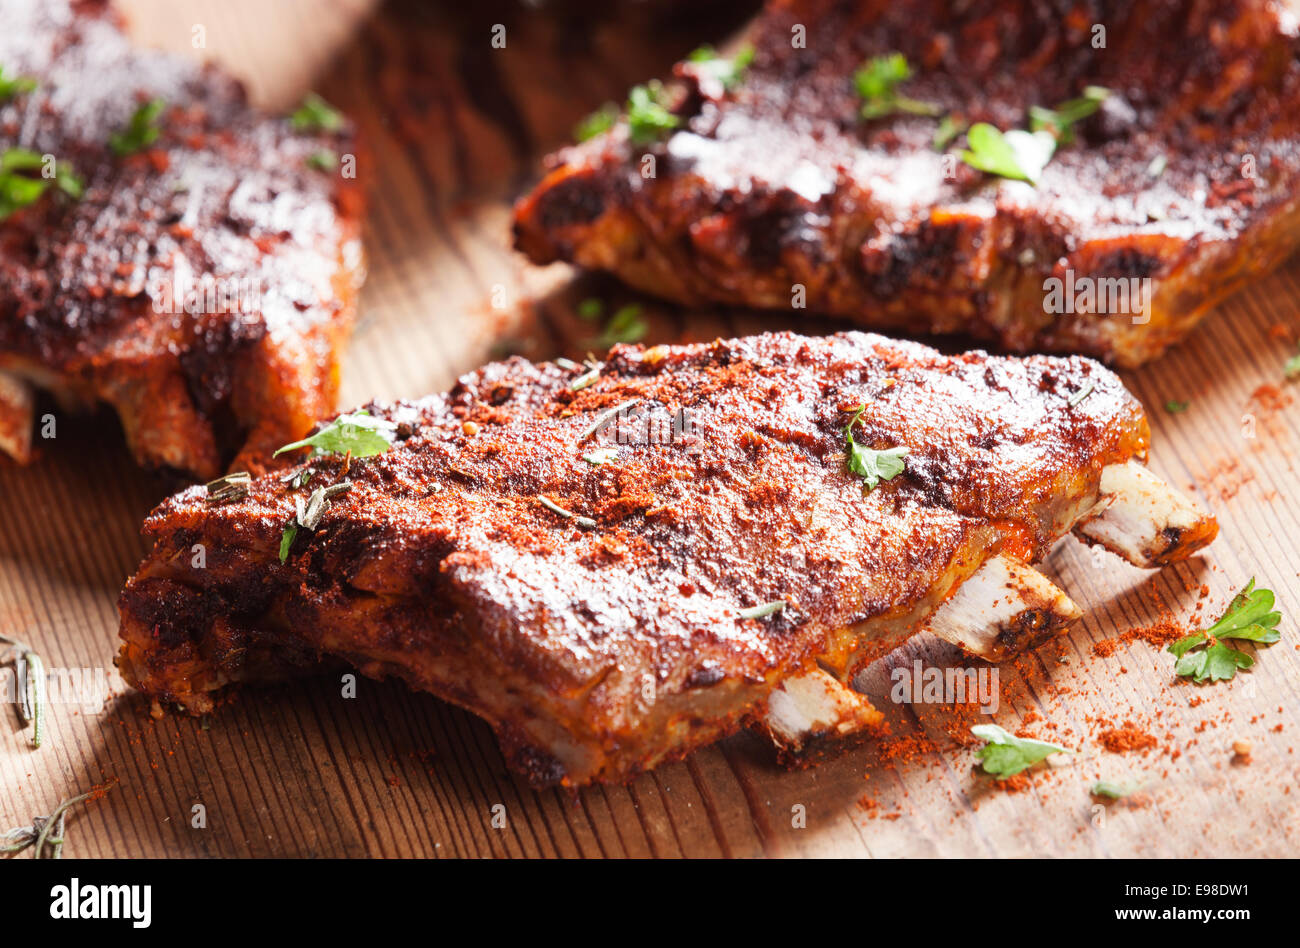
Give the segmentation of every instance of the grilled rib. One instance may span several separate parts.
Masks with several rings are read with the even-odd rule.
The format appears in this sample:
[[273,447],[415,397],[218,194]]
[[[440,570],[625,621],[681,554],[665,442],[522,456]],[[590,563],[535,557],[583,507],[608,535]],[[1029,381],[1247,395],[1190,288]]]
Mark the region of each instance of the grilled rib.
[[[219,70],[131,46],[107,4],[96,0],[0,0],[0,67],[6,80],[27,79],[36,84],[0,103],[0,152],[27,148],[81,179],[85,189],[77,200],[48,180],[46,194],[0,221],[0,449],[24,462],[31,458],[32,388],[51,389],[67,407],[112,404],[140,464],[213,478],[241,451],[240,466],[256,466],[258,456],[308,431],[316,419],[335,409],[338,354],[349,331],[362,271],[359,237],[359,193],[352,179],[308,166],[314,155],[355,153],[350,131],[303,131],[250,109],[240,84]],[[163,101],[156,139],[112,146],[143,104]]]
[[[772,0],[752,30],[756,56],[738,84],[720,83],[715,62],[685,62],[676,68],[681,88],[670,104],[682,126],[659,141],[634,143],[624,120],[592,140],[552,155],[546,177],[515,209],[516,245],[538,264],[562,260],[609,272],[648,293],[691,304],[713,302],[838,315],[875,329],[974,335],[1017,351],[1070,351],[1135,367],[1181,339],[1215,302],[1284,259],[1300,241],[1300,40],[1294,11],[1273,0],[1208,4],[1190,0],[980,0],[956,5],[932,0]],[[961,161],[962,137],[938,150],[933,146],[941,117],[1024,130],[1031,106],[1053,106],[1078,96],[1091,84],[1110,90],[1097,113],[1073,126],[1074,141],[1060,145],[1036,186],[983,173]],[[904,53],[915,74],[901,88],[908,97],[934,106],[938,114],[863,119],[852,76],[865,61],[894,52]]]
[[[1032,562],[1100,504],[1103,470],[1145,458],[1149,434],[1141,408],[1112,373],[1086,358],[945,356],[918,344],[852,333],[817,339],[777,334],[688,346],[617,346],[596,369],[510,359],[465,376],[449,394],[369,411],[397,426],[392,449],[364,460],[325,454],[295,468],[315,471],[303,487],[270,475],[253,479],[245,495],[215,504],[196,486],[165,501],[145,523],[154,549],[121,595],[121,669],[127,681],[161,703],[206,713],[232,684],[296,673],[329,658],[376,677],[395,676],[480,714],[493,726],[510,762],[537,784],[625,779],[763,717],[769,696],[782,682],[821,670],[845,685],[857,670],[905,640],[993,556]],[[907,447],[904,471],[872,489],[846,466],[845,425],[864,404],[853,440],[874,449]],[[311,531],[300,529],[279,559],[284,532],[310,494],[347,481]],[[1213,519],[1205,521],[1164,558],[1188,555],[1213,536]],[[869,723],[871,711],[849,700],[856,722]],[[196,543],[206,552],[202,569],[193,566]]]

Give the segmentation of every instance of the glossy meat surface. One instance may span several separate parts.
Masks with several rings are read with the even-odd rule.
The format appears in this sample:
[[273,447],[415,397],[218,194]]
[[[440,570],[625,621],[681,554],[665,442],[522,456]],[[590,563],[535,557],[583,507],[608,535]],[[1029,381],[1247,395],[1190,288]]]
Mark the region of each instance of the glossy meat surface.
[[[615,347],[592,382],[586,369],[512,359],[464,377],[448,395],[371,410],[397,423],[395,445],[365,460],[327,455],[304,463],[316,473],[300,488],[272,475],[254,479],[246,496],[214,505],[199,486],[173,496],[153,513],[144,527],[156,546],[121,596],[122,671],[130,683],[163,702],[205,713],[229,684],[305,671],[323,658],[347,663],[374,677],[393,675],[470,709],[492,723],[511,762],[537,783],[624,779],[744,725],[782,678],[818,663],[849,681],[855,669],[905,638],[989,557],[1002,552],[1033,562],[1096,501],[1103,467],[1146,454],[1148,430],[1140,407],[1111,372],[1084,358],[944,356],[924,346],[855,333],[815,339],[783,333],[680,347]],[[869,491],[847,467],[844,428],[857,405],[866,406],[853,437],[870,448],[908,447],[904,472]],[[351,488],[332,499],[315,531],[300,530],[281,563],[279,549],[299,499],[345,480]],[[741,612],[778,600],[785,610],[750,619]],[[627,409],[599,432],[592,426],[619,408]]]
[[[338,353],[349,331],[362,270],[359,236],[359,193],[354,180],[312,166],[313,155],[354,153],[350,131],[296,130],[287,117],[270,117],[249,109],[241,85],[220,70],[129,44],[108,6],[94,0],[0,0],[0,62],[5,80],[30,79],[35,85],[0,103],[0,150],[25,149],[46,156],[84,182],[79,199],[51,186],[38,200],[0,220],[0,374],[54,392],[72,408],[107,402],[117,410],[138,461],[202,478],[214,477],[242,450],[241,464],[301,434],[335,406]],[[161,100],[156,139],[115,150],[113,143],[145,103]],[[0,428],[19,428],[31,422],[7,399],[11,415]],[[22,439],[10,436],[4,444],[23,461]]]
[[[626,124],[551,157],[548,176],[516,206],[516,245],[538,264],[561,260],[611,272],[641,290],[692,305],[711,302],[844,316],[874,329],[972,334],[1015,350],[1078,351],[1131,367],[1151,359],[1185,335],[1214,302],[1285,258],[1300,240],[1300,45],[1295,8],[1272,0],[1137,0],[981,0],[957,5],[929,0],[773,0],[753,28],[755,58],[738,83],[725,89],[707,64],[685,62],[676,69],[683,86],[671,106],[683,125],[659,142],[633,144]],[[961,121],[1024,130],[1030,106],[1056,106],[1095,84],[1111,92],[1096,114],[1074,126],[1075,141],[1059,147],[1035,186],[982,173],[958,159],[962,139],[936,150],[939,118],[901,114],[865,121],[852,76],[865,61],[893,52],[904,53],[914,72],[901,91]],[[1059,279],[1074,305],[1050,298],[1049,279]]]

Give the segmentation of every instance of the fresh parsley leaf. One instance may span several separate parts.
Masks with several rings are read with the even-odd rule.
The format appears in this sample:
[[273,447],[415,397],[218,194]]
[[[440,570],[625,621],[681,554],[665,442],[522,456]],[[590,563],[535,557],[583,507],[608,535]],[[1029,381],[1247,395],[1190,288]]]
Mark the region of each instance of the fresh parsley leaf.
[[1254,588],[1255,581],[1253,577],[1233,600],[1221,618],[1207,629],[1182,638],[1170,644],[1167,650],[1176,656],[1175,674],[1199,683],[1233,679],[1238,669],[1252,668],[1255,658],[1223,643],[1223,639],[1240,639],[1267,645],[1277,642],[1281,636],[1275,629],[1281,618],[1280,612],[1274,611],[1275,597],[1273,591]]
[[944,151],[955,138],[967,129],[968,123],[963,119],[956,118],[951,113],[942,117],[932,140],[932,147],[937,151]]
[[693,51],[688,58],[719,81],[726,90],[734,87],[741,79],[745,71],[753,61],[755,53],[753,46],[749,45],[744,46],[730,59],[720,56],[712,46],[705,45]]
[[887,55],[873,58],[856,71],[853,78],[855,88],[863,103],[860,110],[862,118],[870,120],[898,113],[928,116],[940,115],[939,106],[901,95],[896,88],[912,76],[911,69],[902,53],[894,52]]
[[299,106],[289,117],[291,126],[296,132],[336,132],[343,128],[344,116],[320,96],[310,91],[304,98]]
[[306,162],[307,166],[319,171],[330,172],[336,169],[338,165],[338,155],[330,149],[319,149],[307,157]]
[[602,348],[608,348],[618,343],[634,343],[643,339],[649,331],[649,324],[642,314],[642,307],[634,302],[617,309],[609,318],[597,342]]
[[593,112],[576,125],[572,134],[576,141],[583,142],[610,130],[616,124],[619,114],[618,108],[612,103],[607,103],[599,109]]
[[1186,411],[1190,406],[1190,402],[1186,401],[1170,400],[1165,401],[1165,410],[1171,414],[1178,414]]
[[1090,789],[1090,793],[1096,796],[1104,796],[1114,799],[1120,799],[1129,795],[1137,790],[1137,786],[1130,783],[1119,783],[1104,781],[1097,781]]
[[1280,612],[1274,611],[1275,595],[1271,590],[1254,588],[1256,582],[1253,577],[1248,583],[1234,598],[1222,617],[1204,633],[1209,636],[1220,639],[1226,638],[1247,640],[1267,644],[1275,643],[1281,638],[1276,628],[1281,619]]
[[1192,678],[1196,683],[1233,679],[1238,668],[1250,668],[1254,663],[1254,659],[1245,653],[1216,642],[1198,651],[1189,651],[1180,657],[1175,666],[1175,673],[1180,676]]
[[1098,86],[1087,86],[1081,97],[1069,100],[1058,105],[1053,109],[1037,106],[1031,107],[1029,111],[1031,132],[1043,130],[1052,134],[1061,144],[1073,142],[1073,126],[1096,112],[1102,103],[1111,93],[1108,89]]
[[75,200],[81,198],[84,192],[84,182],[70,167],[66,161],[58,161],[57,164],[55,181],[60,190]]
[[297,523],[291,523],[283,532],[279,549],[279,559],[281,563],[285,562],[291,549],[299,529]]
[[[43,155],[26,148],[16,147],[0,152],[0,220],[4,220],[21,208],[29,206],[39,200],[49,187],[52,180],[44,176],[46,163]],[[63,192],[73,199],[80,198],[83,192],[83,182],[72,170],[66,161],[56,161],[53,182]],[[39,172],[39,176],[33,176],[31,172]]]
[[117,156],[125,156],[141,151],[159,138],[160,128],[157,123],[166,107],[166,103],[161,99],[154,99],[141,105],[133,114],[126,127],[110,136],[110,146]]
[[1300,377],[1300,353],[1288,359],[1284,365],[1283,370],[1286,378],[1294,380]]
[[24,77],[7,78],[3,76],[4,69],[0,65],[0,103],[5,102],[17,95],[26,93],[34,90],[38,84],[35,79]]
[[307,447],[313,448],[313,455],[350,453],[355,458],[364,458],[383,453],[390,448],[396,436],[396,427],[391,421],[371,416],[365,409],[349,414],[342,414],[308,438],[283,446],[274,453],[273,457],[282,453]]
[[604,304],[600,299],[594,298],[588,298],[581,301],[576,308],[576,312],[579,317],[586,320],[594,320],[600,317],[604,311]]
[[1025,181],[1034,185],[1056,148],[1056,139],[1047,131],[1028,132],[1016,129],[1004,133],[988,123],[976,123],[967,132],[968,149],[961,152],[962,160],[979,170],[1006,178]]
[[848,467],[852,473],[864,478],[864,494],[876,488],[880,482],[890,480],[903,472],[905,468],[904,458],[909,452],[908,447],[896,447],[880,450],[875,450],[855,442],[852,433],[853,426],[859,422],[867,407],[865,404],[853,409],[854,415],[845,428]]
[[664,133],[680,126],[680,119],[669,111],[662,103],[663,91],[662,85],[655,80],[647,84],[635,86],[630,90],[627,106],[627,118],[631,142],[645,144],[657,139]]
[[1000,779],[1012,777],[1055,753],[1069,752],[1067,748],[1039,740],[1016,737],[997,725],[989,724],[971,727],[971,734],[988,742],[985,746],[976,751],[976,756],[981,759],[983,772]]

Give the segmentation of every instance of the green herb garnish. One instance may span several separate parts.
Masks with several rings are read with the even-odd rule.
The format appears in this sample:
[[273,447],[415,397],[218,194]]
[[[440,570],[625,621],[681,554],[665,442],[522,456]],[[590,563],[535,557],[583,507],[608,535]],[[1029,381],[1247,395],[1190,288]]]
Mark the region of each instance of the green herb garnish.
[[962,160],[976,169],[1010,179],[1021,180],[1034,184],[1056,149],[1056,140],[1051,133],[1044,131],[1028,132],[1016,129],[1004,133],[988,123],[976,123],[967,132],[968,148],[960,153]]
[[1111,93],[1108,89],[1098,86],[1089,86],[1084,89],[1082,96],[1059,104],[1054,109],[1037,106],[1032,106],[1029,111],[1030,131],[1045,130],[1053,135],[1059,143],[1066,144],[1073,141],[1073,126],[1096,112],[1102,103]]
[[1209,628],[1173,642],[1167,649],[1178,658],[1174,673],[1200,683],[1232,679],[1239,668],[1247,669],[1253,666],[1255,658],[1223,643],[1223,639],[1240,639],[1268,646],[1281,638],[1276,628],[1281,618],[1280,612],[1274,611],[1275,597],[1272,591],[1265,589],[1254,590],[1255,579],[1253,579],[1236,595],[1223,615]]
[[1190,406],[1190,402],[1186,401],[1180,401],[1171,399],[1166,401],[1165,406],[1165,410],[1171,414],[1178,414],[1186,411]]
[[630,138],[633,143],[645,144],[656,140],[664,133],[680,126],[680,119],[666,108],[663,103],[663,87],[659,82],[653,81],[647,84],[635,86],[630,90],[627,105],[627,118]]
[[338,155],[330,149],[319,149],[308,156],[305,162],[308,167],[325,172],[330,172],[338,168]]
[[396,425],[388,420],[372,416],[364,409],[348,414],[342,414],[310,437],[285,445],[273,453],[274,458],[282,453],[307,447],[313,448],[313,455],[350,453],[354,458],[364,458],[386,452],[396,439]]
[[1300,378],[1300,353],[1288,359],[1284,364],[1283,369],[1285,377],[1292,380]]
[[282,535],[279,550],[279,559],[282,564],[286,561],[298,532],[299,526],[295,523],[291,523],[285,529]]
[[959,119],[950,114],[942,118],[932,140],[932,147],[937,151],[944,151],[955,138],[967,129],[968,123],[963,119]]
[[576,312],[578,316],[586,320],[594,320],[598,318],[603,314],[604,308],[604,304],[600,299],[594,298],[588,298],[581,301],[576,308]]
[[124,129],[110,135],[110,147],[117,156],[125,156],[141,151],[159,138],[160,128],[157,123],[166,107],[166,103],[161,99],[154,99],[139,106]]
[[761,619],[784,610],[788,604],[785,600],[775,600],[752,607],[740,610],[739,617],[743,619]]
[[5,102],[17,95],[33,91],[39,85],[35,79],[24,77],[7,78],[3,76],[4,68],[0,65],[0,103]]
[[1039,740],[1016,737],[997,725],[989,724],[975,726],[970,729],[973,735],[988,742],[985,746],[976,751],[976,756],[981,759],[983,772],[1000,779],[1005,779],[1016,775],[1055,753],[1069,752],[1067,748]]
[[896,52],[871,59],[855,72],[853,79],[856,92],[863,101],[859,112],[864,119],[874,119],[898,113],[926,116],[938,116],[942,110],[936,105],[908,97],[898,93],[898,87],[912,76],[911,69],[902,53]]
[[619,118],[619,109],[612,103],[607,103],[579,122],[573,131],[573,136],[576,141],[583,142],[591,139],[613,128]]
[[847,463],[850,471],[864,479],[863,493],[876,489],[880,482],[890,480],[903,472],[905,468],[904,458],[909,452],[908,447],[895,447],[882,450],[876,450],[856,443],[852,435],[852,427],[859,422],[867,407],[865,404],[853,409],[853,417],[844,429],[848,454]]
[[610,317],[596,343],[603,348],[608,348],[618,343],[632,344],[642,340],[649,331],[649,323],[642,315],[642,308],[639,304],[631,303],[617,309]]
[[745,44],[732,58],[720,57],[712,46],[705,45],[693,51],[689,56],[689,60],[700,65],[702,69],[718,80],[725,89],[730,89],[738,83],[746,70],[752,63],[755,53],[753,46]]
[[[18,210],[34,203],[45,193],[52,180],[44,176],[46,157],[27,148],[15,147],[0,153],[0,220],[4,220]],[[66,162],[56,160],[53,181],[58,189],[73,199],[80,199],[84,189],[83,183]],[[41,176],[33,177],[31,172],[40,172]]]
[[1136,784],[1127,783],[1123,784],[1105,781],[1098,781],[1090,787],[1090,794],[1097,796],[1104,796],[1113,799],[1120,799],[1134,793],[1138,788]]
[[344,116],[320,96],[313,92],[308,92],[300,105],[289,117],[291,126],[295,131],[306,132],[337,132],[344,126]]

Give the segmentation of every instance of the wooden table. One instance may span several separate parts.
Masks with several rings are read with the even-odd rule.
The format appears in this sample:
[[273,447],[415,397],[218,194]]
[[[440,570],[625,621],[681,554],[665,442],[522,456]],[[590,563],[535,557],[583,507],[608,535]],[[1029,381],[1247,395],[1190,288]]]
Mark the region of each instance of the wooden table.
[[[67,855],[433,856],[1066,855],[1210,856],[1296,853],[1300,835],[1300,630],[1300,496],[1295,465],[1300,417],[1282,369],[1300,330],[1300,263],[1227,302],[1183,347],[1126,380],[1152,413],[1154,469],[1205,501],[1219,515],[1223,534],[1202,559],[1153,574],[1065,540],[1044,567],[1088,612],[1067,638],[1001,671],[1003,699],[995,721],[1064,743],[1079,752],[1012,793],[973,773],[966,717],[944,706],[891,703],[889,667],[957,664],[953,649],[921,637],[871,671],[871,692],[888,715],[893,735],[809,771],[781,772],[759,740],[744,733],[621,787],[535,793],[507,772],[488,728],[472,716],[395,683],[362,682],[357,700],[341,701],[333,678],[252,691],[206,723],[173,717],[154,723],[114,672],[117,591],[146,551],[137,526],[166,487],[132,466],[111,416],[61,420],[58,438],[29,469],[0,464],[0,630],[29,640],[52,666],[108,675],[113,695],[103,709],[53,705],[45,747],[33,752],[11,709],[0,727],[0,828],[28,822],[66,797],[116,777],[114,790],[70,819]],[[509,201],[534,175],[538,154],[563,141],[577,118],[740,22],[733,8],[700,22],[657,23],[636,3],[621,24],[563,10],[547,16],[494,0],[454,17],[418,0],[377,11],[368,0],[129,0],[140,40],[220,60],[246,79],[256,100],[283,109],[313,85],[359,120],[369,144],[371,274],[344,376],[344,404],[427,393],[506,350],[541,358],[585,353],[597,328],[574,315],[574,301],[595,295],[616,304],[630,298],[606,281],[528,266],[508,248]],[[1213,615],[1251,575],[1278,593],[1284,638],[1235,681],[1199,688],[1174,682],[1171,657],[1140,641],[1100,657],[1093,646],[1159,619],[1155,596],[1179,619]],[[696,340],[781,327],[780,320],[741,313],[686,313],[650,304],[650,341]],[[1158,741],[1146,753],[1106,751],[1100,734],[1128,720]],[[1087,792],[1095,779],[1143,781],[1138,797],[1107,805]],[[491,48],[490,27],[507,25],[506,49]],[[207,49],[192,49],[193,25],[203,24]],[[1249,763],[1231,749],[1241,739],[1253,744]],[[1167,400],[1190,402],[1182,414],[1166,412]],[[808,332],[837,328],[810,320]]]

